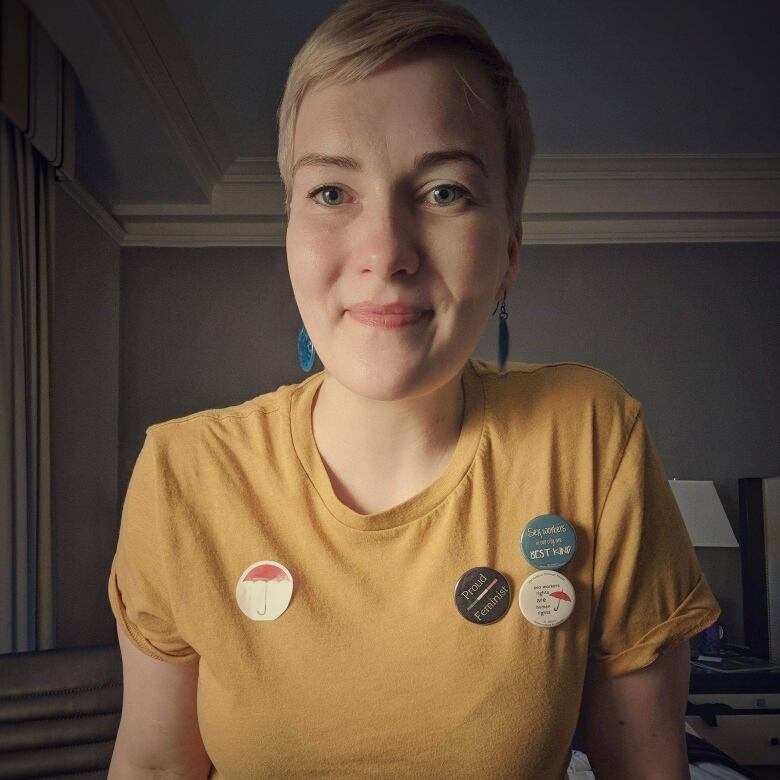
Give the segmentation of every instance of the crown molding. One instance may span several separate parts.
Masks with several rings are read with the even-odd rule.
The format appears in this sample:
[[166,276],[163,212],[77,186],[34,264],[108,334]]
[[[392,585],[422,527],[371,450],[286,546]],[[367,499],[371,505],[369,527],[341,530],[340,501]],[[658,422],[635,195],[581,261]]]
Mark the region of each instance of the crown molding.
[[121,246],[126,242],[126,232],[124,228],[94,196],[76,180],[70,180],[57,171],[55,175],[58,187],[69,195],[106,233],[115,243]]
[[222,179],[222,184],[255,183],[273,184],[280,187],[280,176],[276,158],[268,157],[240,157],[231,163]]
[[150,97],[154,108],[187,170],[206,198],[210,198],[213,186],[221,180],[234,156],[201,80],[168,8],[162,0],[91,0],[91,4],[141,85]]
[[[780,241],[780,155],[539,155],[534,159],[525,201],[523,244],[686,243]],[[123,246],[283,246],[285,240],[284,193],[274,158],[238,158],[214,187],[208,204],[118,204],[113,211],[125,232]]]

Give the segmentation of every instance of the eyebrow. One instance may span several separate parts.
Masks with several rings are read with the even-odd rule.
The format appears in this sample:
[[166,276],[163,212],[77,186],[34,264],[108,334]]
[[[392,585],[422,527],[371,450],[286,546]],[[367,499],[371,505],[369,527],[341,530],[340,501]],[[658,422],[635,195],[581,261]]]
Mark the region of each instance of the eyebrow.
[[[446,162],[459,161],[471,162],[478,167],[485,177],[489,178],[487,168],[483,160],[474,153],[462,148],[451,148],[428,152],[417,156],[414,161],[414,169],[427,169]],[[361,171],[361,164],[353,158],[342,156],[317,153],[309,153],[302,156],[293,166],[292,177],[301,168],[307,166],[321,167],[326,166],[333,166],[351,170]]]

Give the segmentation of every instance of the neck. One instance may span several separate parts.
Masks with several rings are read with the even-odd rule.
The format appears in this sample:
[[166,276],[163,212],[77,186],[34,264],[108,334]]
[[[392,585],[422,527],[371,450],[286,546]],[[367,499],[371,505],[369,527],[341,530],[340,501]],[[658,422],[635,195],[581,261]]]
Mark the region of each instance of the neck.
[[373,513],[401,502],[424,489],[444,471],[457,445],[463,417],[464,400],[460,373],[444,385],[427,394],[397,401],[378,401],[357,395],[326,373],[313,401],[312,426],[316,444],[336,494],[342,502],[361,513]]

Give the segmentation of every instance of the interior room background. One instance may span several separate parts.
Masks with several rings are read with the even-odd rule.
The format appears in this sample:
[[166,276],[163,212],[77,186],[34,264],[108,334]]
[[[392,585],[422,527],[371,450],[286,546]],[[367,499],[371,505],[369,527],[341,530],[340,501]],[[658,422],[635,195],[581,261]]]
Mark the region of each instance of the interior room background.
[[[780,475],[780,252],[778,51],[771,3],[678,2],[505,3],[494,0],[468,0],[462,4],[474,11],[512,61],[529,97],[538,151],[529,184],[520,276],[508,304],[511,361],[588,363],[614,374],[641,401],[669,478],[713,480],[738,539],[737,479]],[[144,3],[30,0],[26,5],[72,66],[77,76],[75,177],[56,184],[52,344],[52,442],[55,647],[113,642],[117,636],[105,589],[127,483],[148,425],[199,410],[235,404],[303,378],[295,352],[300,321],[287,277],[274,117],[291,57],[335,2],[268,3],[149,0]],[[723,608],[722,620],[730,642],[743,640],[739,550],[699,549],[700,561]],[[475,354],[495,360],[496,317],[491,320]]]

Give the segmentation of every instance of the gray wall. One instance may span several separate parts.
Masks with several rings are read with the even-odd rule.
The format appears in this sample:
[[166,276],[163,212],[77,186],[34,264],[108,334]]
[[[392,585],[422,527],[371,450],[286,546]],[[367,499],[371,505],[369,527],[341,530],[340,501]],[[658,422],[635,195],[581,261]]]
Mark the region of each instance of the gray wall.
[[[294,354],[298,321],[281,248],[129,249],[120,250],[62,191],[58,192],[53,343],[54,493],[58,646],[116,640],[105,592],[127,480],[147,425],[204,408],[233,404],[301,377]],[[771,349],[778,341],[778,244],[526,247],[519,284],[510,302],[511,358],[532,361],[576,360],[611,370],[645,405],[648,421],[670,477],[714,479],[733,525],[737,518],[736,478],[778,474],[778,362]],[[775,4],[751,0],[738,8],[726,0],[513,4],[498,0],[463,0],[508,54],[528,92],[539,153],[637,153],[776,152],[779,97]],[[60,4],[29,0],[74,65],[87,95],[79,94],[79,171],[94,195],[123,203],[196,197],[187,173],[165,138],[154,111],[85,2]],[[226,129],[242,155],[275,155],[274,112],[293,53],[339,0],[302,0],[294,24],[285,5],[239,3],[231,15],[207,0],[167,0],[220,116],[234,119]],[[741,639],[741,599],[737,551],[701,551],[702,562],[723,607],[731,640]],[[493,358],[496,322],[492,321],[477,354]],[[124,139],[122,156],[112,154],[113,131]]]
[[102,230],[58,185],[56,192],[56,215],[53,324],[52,331],[53,394],[52,415],[53,459],[53,487],[56,647],[91,645],[117,641],[113,619],[107,609],[106,584],[118,526],[117,509],[117,429],[119,385],[119,248]]
[[122,295],[119,430],[119,467],[120,499],[123,495],[148,425],[204,409],[233,405],[301,378],[295,346],[299,322],[287,273],[284,249],[258,248],[183,249],[179,248],[127,248],[122,251],[121,287]]
[[[780,475],[780,366],[777,347],[780,342],[780,250],[779,244],[746,244],[615,245],[571,247],[534,246],[526,248],[518,283],[508,307],[512,358],[533,362],[576,361],[598,366],[617,376],[643,404],[648,425],[670,478],[713,480],[738,539],[738,478]],[[730,642],[743,642],[741,569],[738,549],[699,549],[699,559],[724,612],[722,620]],[[495,355],[496,324],[491,325],[477,351],[487,356]]]
[[[500,49],[508,55],[528,94],[540,154],[635,153],[776,152],[780,106],[778,82],[774,74],[780,71],[780,48],[777,44],[777,2],[746,0],[737,6],[732,0],[616,0],[537,2],[508,2],[504,0],[458,0],[481,21]],[[224,128],[243,155],[276,155],[275,115],[292,57],[321,20],[342,3],[338,0],[295,0],[296,20],[292,24],[287,3],[234,3],[234,12],[225,14],[214,0],[166,0],[200,68],[200,75],[219,116],[233,118]]]
[[[737,478],[780,474],[780,414],[777,403],[780,375],[775,346],[780,342],[780,268],[777,244],[683,245],[525,246],[518,284],[508,304],[512,359],[534,362],[578,361],[594,365],[615,374],[644,405],[648,424],[670,477],[714,480],[733,526],[737,528]],[[231,405],[301,378],[294,345],[299,321],[288,278],[283,248],[223,248],[203,249],[129,248],[122,251],[122,307],[119,427],[119,487],[121,500],[147,425],[205,408]],[[741,586],[738,550],[701,550],[701,563],[724,609],[724,625],[731,641],[742,642]],[[495,359],[496,319],[490,322],[476,354]]]

